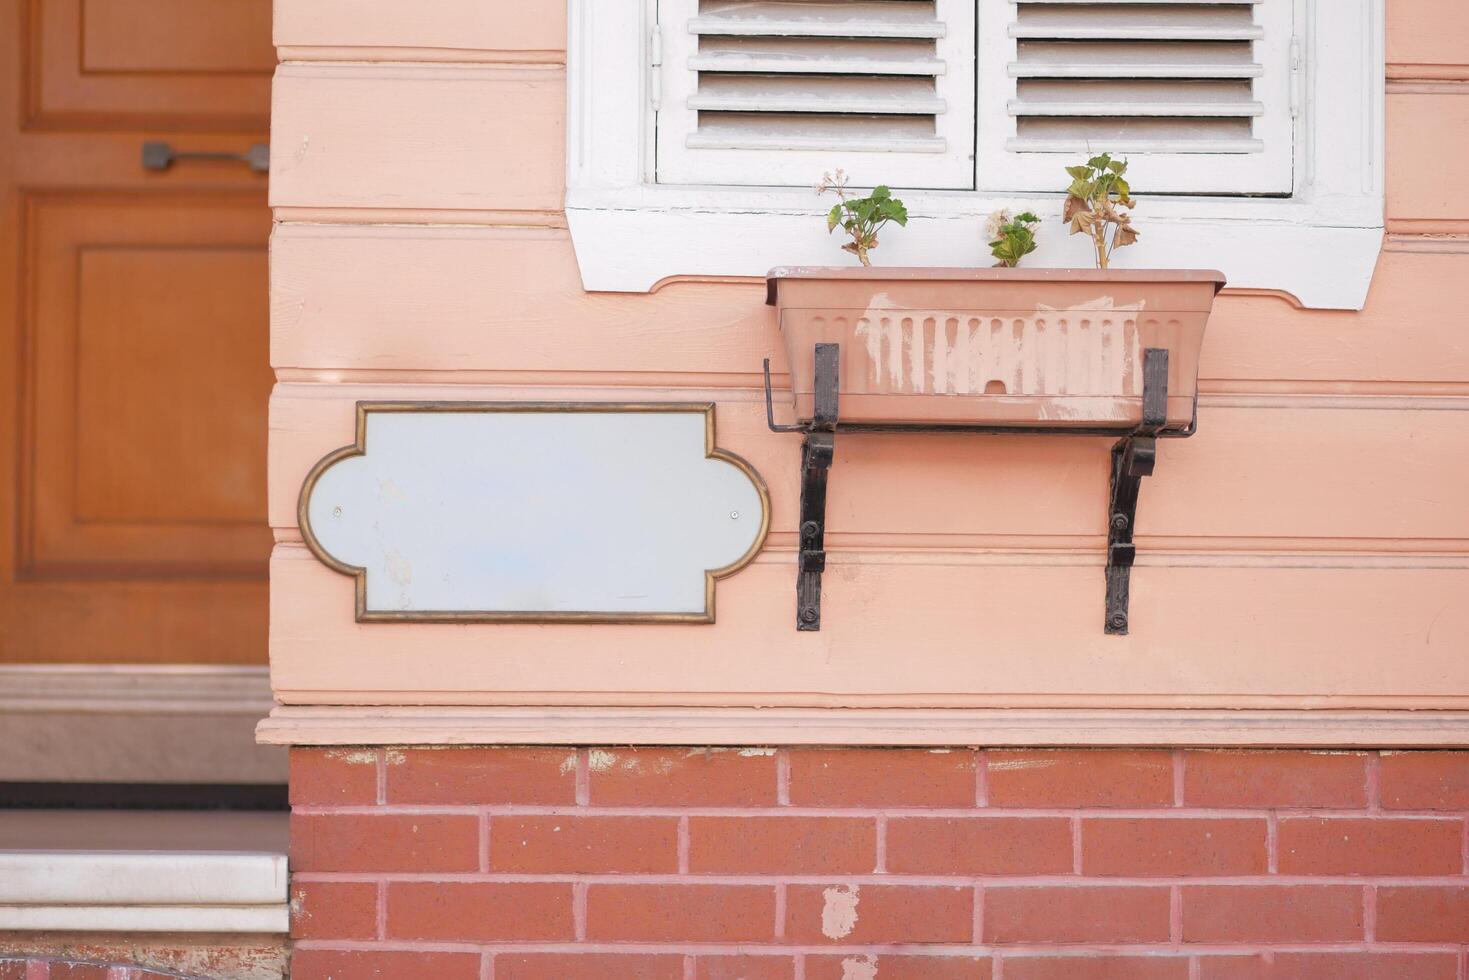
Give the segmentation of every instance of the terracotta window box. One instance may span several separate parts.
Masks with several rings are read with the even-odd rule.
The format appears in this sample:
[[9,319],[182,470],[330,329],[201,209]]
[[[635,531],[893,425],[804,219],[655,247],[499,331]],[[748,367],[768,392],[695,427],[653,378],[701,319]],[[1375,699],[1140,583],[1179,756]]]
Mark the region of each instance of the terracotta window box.
[[840,344],[840,416],[842,424],[864,424],[1106,428],[1125,430],[1142,423],[1143,352],[1150,347],[1169,351],[1166,427],[1186,431],[1193,423],[1199,358],[1206,322],[1225,279],[1220,272],[1199,270],[1131,270],[791,267],[769,272],[767,302],[777,308],[792,382],[796,415],[802,421],[813,418],[815,381],[814,352],[816,343]]

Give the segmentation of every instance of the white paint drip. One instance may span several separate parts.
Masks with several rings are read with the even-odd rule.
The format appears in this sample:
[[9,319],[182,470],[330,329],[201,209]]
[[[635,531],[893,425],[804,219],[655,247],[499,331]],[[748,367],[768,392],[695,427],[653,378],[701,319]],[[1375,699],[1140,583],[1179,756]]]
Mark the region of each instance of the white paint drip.
[[858,919],[859,886],[848,886],[844,885],[828,888],[823,891],[822,932],[829,939],[843,939],[852,933]]
[[995,760],[989,761],[989,769],[1003,771],[1049,768],[1057,764],[1055,759],[1027,759]]

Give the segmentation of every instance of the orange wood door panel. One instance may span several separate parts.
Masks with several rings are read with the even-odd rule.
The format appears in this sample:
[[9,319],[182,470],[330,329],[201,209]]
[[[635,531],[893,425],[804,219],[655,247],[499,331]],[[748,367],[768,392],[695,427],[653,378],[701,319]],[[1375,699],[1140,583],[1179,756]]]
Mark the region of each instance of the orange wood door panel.
[[268,216],[253,197],[136,194],[36,198],[27,209],[30,326],[26,383],[30,451],[22,454],[21,574],[62,576],[71,568],[130,576],[237,575],[255,570],[269,542],[265,513],[265,408],[271,382],[263,323],[268,315],[265,289]]
[[269,85],[276,58],[270,38],[270,0],[29,0],[27,37],[30,72],[26,94],[27,125],[34,128],[187,127],[191,129],[265,129],[268,124]]
[[267,568],[271,540],[265,517],[266,408],[273,377],[268,364],[267,247],[270,229],[264,178],[240,164],[180,161],[162,173],[141,167],[142,140],[166,140],[181,150],[239,151],[266,138],[269,76],[274,62],[266,0],[0,0],[0,193],[0,393],[0,533],[0,662],[264,663],[266,652]]

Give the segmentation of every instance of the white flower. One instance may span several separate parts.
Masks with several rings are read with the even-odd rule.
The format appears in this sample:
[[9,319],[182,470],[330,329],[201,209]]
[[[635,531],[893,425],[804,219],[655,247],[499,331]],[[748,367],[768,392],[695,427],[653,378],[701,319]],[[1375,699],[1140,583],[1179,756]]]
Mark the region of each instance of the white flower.
[[988,216],[985,228],[986,236],[988,241],[994,241],[1001,237],[1003,226],[1011,223],[1011,217],[1007,209],[999,209]]

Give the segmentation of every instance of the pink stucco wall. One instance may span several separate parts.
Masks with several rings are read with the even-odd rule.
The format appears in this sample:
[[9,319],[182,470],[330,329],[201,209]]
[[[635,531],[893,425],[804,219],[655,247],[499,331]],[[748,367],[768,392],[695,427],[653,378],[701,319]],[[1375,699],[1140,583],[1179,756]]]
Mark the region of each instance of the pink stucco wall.
[[[1225,294],[1210,325],[1203,356],[1199,435],[1164,445],[1141,507],[1130,638],[1101,635],[1107,442],[1095,439],[841,437],[832,484],[824,629],[812,635],[792,630],[798,439],[766,431],[757,380],[762,357],[783,358],[762,283],[677,281],[646,295],[584,293],[563,214],[565,78],[563,5],[450,2],[430,6],[277,0],[276,38],[286,59],[275,80],[271,351],[279,382],[272,403],[270,516],[278,538],[272,569],[272,675],[279,699],[292,704],[339,703],[1469,708],[1469,507],[1465,507],[1469,392],[1469,203],[1459,175],[1469,148],[1469,17],[1459,0],[1389,0],[1388,236],[1366,308],[1361,313],[1302,311],[1283,296]],[[351,581],[316,563],[301,542],[294,511],[302,478],[320,456],[350,441],[357,399],[714,399],[721,444],[750,460],[769,482],[774,510],[768,549],[750,568],[720,584],[718,624],[705,627],[389,626],[354,624]]]

